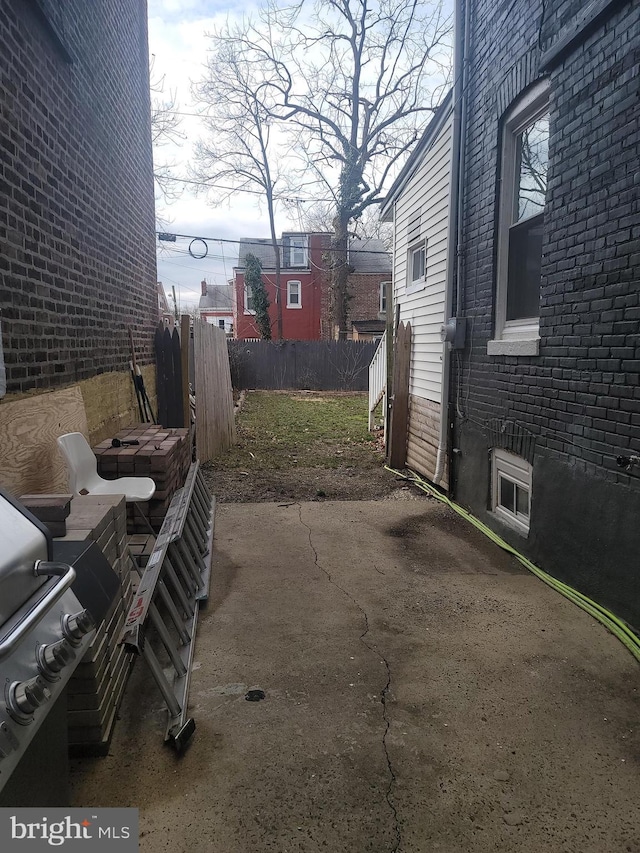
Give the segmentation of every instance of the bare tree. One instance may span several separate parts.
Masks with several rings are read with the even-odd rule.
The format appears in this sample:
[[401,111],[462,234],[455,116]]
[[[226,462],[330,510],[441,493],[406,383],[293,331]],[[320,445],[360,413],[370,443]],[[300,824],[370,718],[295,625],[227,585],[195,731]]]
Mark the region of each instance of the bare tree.
[[209,141],[197,143],[193,170],[194,178],[204,184],[228,184],[233,188],[222,192],[216,187],[214,201],[218,204],[228,201],[237,192],[257,192],[264,197],[268,214],[275,269],[276,337],[282,339],[281,255],[275,225],[277,190],[287,185],[281,168],[283,137],[278,138],[277,123],[273,116],[275,104],[270,95],[269,86],[263,85],[264,61],[240,49],[245,33],[243,28],[227,28],[220,34],[212,36],[213,49],[205,78],[194,86],[195,93],[206,110],[205,123],[210,131]]
[[175,162],[163,160],[160,153],[160,149],[168,145],[178,143],[186,138],[180,129],[181,119],[177,112],[177,97],[175,92],[165,92],[165,76],[154,75],[155,55],[150,60],[151,124],[152,143],[154,151],[154,178],[158,195],[166,201],[171,201],[181,195],[172,172],[176,166]]
[[[380,219],[378,206],[374,205],[367,208],[359,218],[354,220],[350,223],[349,236],[358,239],[377,239],[383,241],[386,251],[391,251],[392,246],[393,228],[391,223],[384,222]],[[320,201],[304,209],[299,215],[299,219],[303,228],[311,232],[331,232],[333,228],[333,223],[335,216],[335,204],[330,201]]]
[[300,189],[308,182],[320,186],[333,204],[332,273],[333,319],[341,335],[346,333],[349,271],[347,253],[349,226],[370,207],[379,204],[398,161],[410,149],[438,104],[449,82],[451,25],[439,0],[429,4],[411,0],[315,0],[301,0],[292,6],[278,6],[278,0],[268,0],[257,19],[220,35],[249,68],[260,68],[260,83],[250,90],[265,116],[285,122],[295,138],[296,151],[301,160]]

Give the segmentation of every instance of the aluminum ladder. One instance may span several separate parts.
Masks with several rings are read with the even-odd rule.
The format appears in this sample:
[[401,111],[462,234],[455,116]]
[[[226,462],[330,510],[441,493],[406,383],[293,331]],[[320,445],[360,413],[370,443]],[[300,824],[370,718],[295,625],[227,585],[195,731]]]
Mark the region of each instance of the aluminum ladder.
[[[170,742],[180,753],[195,730],[195,721],[187,716],[188,693],[193,660],[199,607],[208,600],[215,519],[215,499],[210,495],[196,460],[191,466],[183,488],[175,493],[138,586],[119,641],[129,650],[143,657],[147,664],[167,706],[168,714],[165,742]],[[170,662],[166,671],[149,641],[149,632],[158,636]]]

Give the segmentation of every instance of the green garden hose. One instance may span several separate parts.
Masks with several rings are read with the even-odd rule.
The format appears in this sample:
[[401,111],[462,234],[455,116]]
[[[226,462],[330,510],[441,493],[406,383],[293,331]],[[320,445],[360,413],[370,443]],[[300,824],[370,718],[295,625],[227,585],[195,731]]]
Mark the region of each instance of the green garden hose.
[[406,480],[433,497],[444,503],[473,525],[501,548],[510,553],[528,570],[549,586],[564,596],[604,625],[613,635],[617,637],[636,659],[640,662],[640,638],[617,616],[599,604],[568,585],[558,580],[542,570],[521,554],[497,534],[462,507],[455,503],[414,472],[402,472],[385,465],[386,470]]

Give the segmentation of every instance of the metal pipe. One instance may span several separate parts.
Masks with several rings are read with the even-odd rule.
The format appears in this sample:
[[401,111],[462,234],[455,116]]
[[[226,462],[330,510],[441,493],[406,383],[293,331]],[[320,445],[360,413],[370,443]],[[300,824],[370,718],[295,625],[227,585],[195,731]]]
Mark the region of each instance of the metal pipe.
[[[462,313],[462,256],[461,239],[463,219],[462,200],[465,165],[464,158],[464,136],[466,128],[466,98],[470,19],[470,0],[455,0],[454,20],[455,40],[452,133],[451,183],[449,205],[447,279],[444,311],[446,323],[452,316],[460,317]],[[434,484],[439,485],[443,475],[448,446],[449,430],[449,407],[451,376],[451,346],[445,342],[443,349],[442,392],[440,415],[440,431],[434,478]],[[456,307],[453,315],[453,293],[456,288]]]

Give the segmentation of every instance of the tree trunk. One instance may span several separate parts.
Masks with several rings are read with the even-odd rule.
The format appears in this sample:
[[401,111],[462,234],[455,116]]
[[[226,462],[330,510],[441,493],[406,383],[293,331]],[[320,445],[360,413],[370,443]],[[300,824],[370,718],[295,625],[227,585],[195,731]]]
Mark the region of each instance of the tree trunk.
[[347,333],[348,301],[349,301],[348,286],[349,267],[348,262],[348,217],[344,211],[339,210],[334,220],[334,231],[331,242],[332,267],[331,272],[332,298],[332,319],[334,327],[338,332],[339,339],[346,339]]
[[267,202],[270,226],[271,240],[274,252],[275,270],[275,291],[276,313],[276,331],[275,340],[282,340],[283,336],[283,320],[282,303],[280,249],[277,238],[275,228],[275,214],[273,200],[273,191],[270,186],[267,192]]

